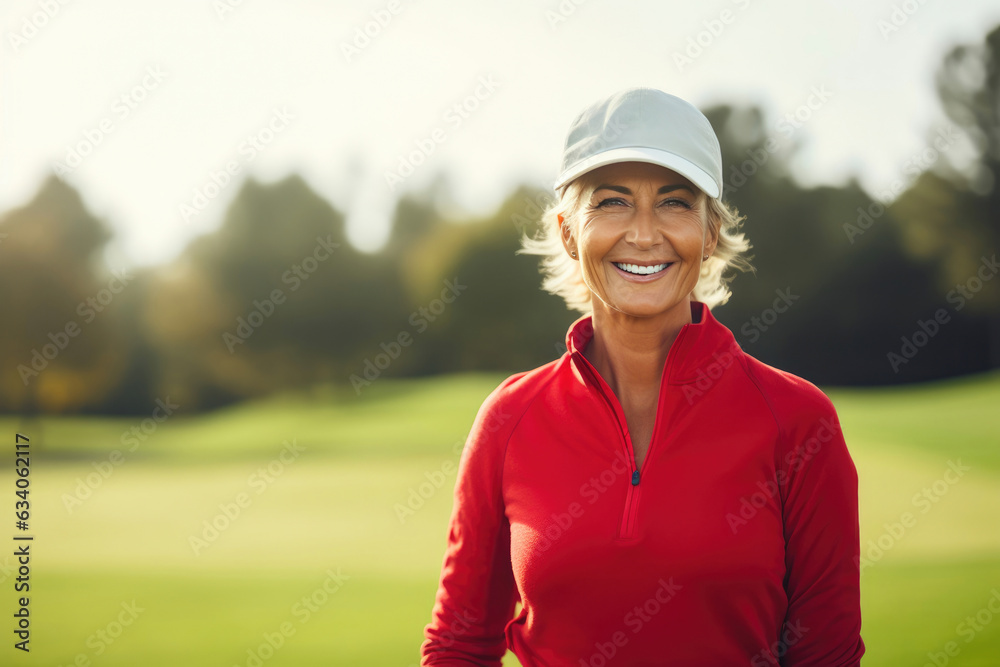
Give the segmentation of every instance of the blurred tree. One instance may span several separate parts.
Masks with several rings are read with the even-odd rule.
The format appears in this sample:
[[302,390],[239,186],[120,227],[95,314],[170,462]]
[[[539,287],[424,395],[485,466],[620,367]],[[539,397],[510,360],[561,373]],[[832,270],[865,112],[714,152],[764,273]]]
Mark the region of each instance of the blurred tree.
[[936,75],[936,86],[945,113],[973,153],[971,161],[962,165],[962,149],[946,129],[932,135],[922,160],[930,166],[891,207],[894,217],[900,221],[908,249],[916,255],[934,260],[938,267],[938,286],[942,293],[963,292],[962,300],[968,311],[987,319],[990,324],[990,367],[1000,366],[1000,279],[993,280],[997,272],[995,257],[1000,248],[1000,51],[1000,26],[989,32],[982,45],[959,45],[948,53]]
[[384,247],[380,250],[380,254],[393,257],[404,261],[414,258],[413,247],[429,237],[443,222],[440,212],[427,193],[405,193],[400,198],[394,210],[389,238]]
[[111,273],[100,260],[100,252],[111,235],[104,225],[87,211],[78,193],[56,176],[49,176],[29,203],[4,215],[0,222],[0,312],[4,312],[4,326],[0,328],[0,409],[25,413],[77,411],[88,408],[99,409],[127,370],[130,341],[120,305],[133,283],[129,273]]
[[[542,291],[537,258],[514,254],[519,249],[522,229],[533,233],[543,208],[554,195],[534,188],[520,187],[505,200],[495,213],[476,220],[441,222],[432,226],[432,232],[410,248],[403,261],[418,305],[415,331],[426,327],[416,338],[417,356],[413,372],[425,373],[480,369],[497,370],[527,370],[558,357],[565,349],[563,343],[566,328],[580,314],[567,309],[563,301]],[[461,290],[438,316],[432,309],[450,282],[461,286]]]
[[[168,397],[189,411],[314,382],[485,369],[515,371],[536,367],[562,354],[565,329],[579,315],[540,289],[538,258],[518,254],[521,232],[533,233],[553,192],[521,186],[494,213],[473,219],[449,208],[446,178],[437,178],[426,190],[405,195],[396,203],[388,243],[376,254],[357,252],[346,239],[343,216],[295,174],[273,184],[245,181],[216,232],[194,240],[171,265],[116,277],[99,259],[110,232],[84,208],[78,193],[57,178],[48,178],[30,203],[0,217],[0,309],[8,326],[0,328],[0,409],[24,412],[93,411],[144,413],[154,399]],[[820,384],[877,384],[921,380],[983,370],[1000,365],[1000,280],[994,280],[1000,219],[1000,33],[998,28],[981,45],[957,47],[947,55],[937,77],[938,92],[955,133],[929,136],[927,149],[905,167],[914,182],[888,207],[872,199],[853,178],[845,186],[802,187],[792,167],[799,144],[798,128],[772,121],[759,107],[716,106],[705,111],[723,145],[725,196],[743,215],[756,273],[735,276],[732,300],[714,312],[747,351],[764,361]],[[942,306],[951,318],[909,364],[894,367],[888,360]],[[973,148],[971,163],[960,160],[957,136]]]
[[398,201],[394,211],[389,238],[379,254],[399,265],[402,280],[412,307],[416,307],[438,280],[442,263],[455,254],[466,242],[470,226],[447,224],[429,192],[405,193]]
[[147,320],[164,357],[162,388],[195,405],[215,404],[321,380],[346,380],[368,354],[379,352],[378,342],[395,337],[398,318],[407,306],[396,265],[387,258],[359,253],[346,240],[343,217],[296,175],[273,184],[246,181],[227,212],[221,229],[192,243],[175,264],[160,275],[147,308]]
[[[705,111],[717,133],[727,165],[724,197],[747,217],[742,228],[753,245],[751,253],[757,273],[736,275],[731,302],[717,309],[714,316],[729,327],[745,350],[761,360],[820,384],[880,384],[917,380],[983,369],[981,360],[961,358],[961,349],[943,344],[921,354],[919,364],[900,373],[887,360],[887,354],[900,346],[900,335],[912,333],[919,317],[931,316],[936,299],[931,259],[909,257],[903,247],[898,229],[884,219],[863,217],[869,209],[879,213],[879,206],[853,180],[844,187],[803,188],[796,182],[791,164],[799,145],[789,126],[774,122],[769,133],[765,114],[756,108],[738,109],[722,106]],[[950,328],[949,337],[968,330],[964,324]],[[860,215],[864,228],[855,234]]]

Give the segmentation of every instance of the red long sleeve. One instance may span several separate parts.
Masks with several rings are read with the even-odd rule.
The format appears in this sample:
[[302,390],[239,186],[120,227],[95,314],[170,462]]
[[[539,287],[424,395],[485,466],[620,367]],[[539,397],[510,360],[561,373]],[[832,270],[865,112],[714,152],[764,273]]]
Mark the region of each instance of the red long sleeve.
[[505,624],[511,619],[517,598],[510,562],[510,528],[505,516],[501,488],[502,463],[506,444],[505,435],[511,431],[510,416],[501,409],[497,399],[508,379],[485,400],[475,419],[460,460],[454,494],[453,510],[449,525],[448,542],[432,621],[425,629],[426,639],[422,647],[422,665],[468,665],[499,666],[507,648],[504,632]]
[[831,401],[810,382],[761,363],[741,350],[729,330],[716,321],[704,304],[693,302],[693,322],[682,327],[666,358],[650,446],[641,467],[636,467],[624,412],[614,393],[581,352],[593,335],[588,315],[574,322],[567,334],[567,353],[547,365],[508,377],[482,404],[460,462],[439,589],[421,650],[423,665],[498,665],[509,648],[525,667],[626,665],[856,667],[865,650],[861,635],[857,475]]
[[[782,442],[774,476],[780,491],[784,531],[786,575],[784,581],[788,606],[779,641],[772,649],[783,667],[850,667],[859,665],[865,648],[860,636],[860,571],[856,562],[860,547],[858,505],[858,476],[847,447],[835,408],[829,398],[813,385],[790,374],[780,373],[780,383],[773,370],[769,373],[754,373],[754,378],[774,413]],[[794,392],[781,391],[781,383],[791,383],[797,388]],[[750,370],[764,366],[755,360],[750,363]],[[752,667],[770,664],[759,659]],[[780,394],[780,400],[769,399]]]

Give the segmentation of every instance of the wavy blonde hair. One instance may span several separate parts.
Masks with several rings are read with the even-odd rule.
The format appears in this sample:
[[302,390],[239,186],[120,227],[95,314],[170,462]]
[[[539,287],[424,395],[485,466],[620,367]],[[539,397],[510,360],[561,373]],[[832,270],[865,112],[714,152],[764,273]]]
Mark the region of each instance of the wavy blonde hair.
[[[565,224],[577,224],[577,214],[595,186],[584,175],[561,189],[558,199],[550,203],[543,212],[539,223],[540,229],[535,236],[521,235],[521,247],[516,253],[542,256],[539,269],[543,276],[542,289],[564,299],[568,309],[574,309],[584,314],[592,314],[591,291],[584,281],[579,262],[571,258],[563,246],[557,217],[562,214]],[[726,272],[731,268],[745,272],[755,270],[745,253],[752,247],[745,235],[738,230],[745,219],[731,204],[706,195],[708,224],[718,231],[718,241],[714,252],[702,265],[698,282],[691,294],[693,298],[706,304],[709,308],[726,303],[732,295],[728,285],[734,275]],[[570,226],[571,234],[576,230]]]

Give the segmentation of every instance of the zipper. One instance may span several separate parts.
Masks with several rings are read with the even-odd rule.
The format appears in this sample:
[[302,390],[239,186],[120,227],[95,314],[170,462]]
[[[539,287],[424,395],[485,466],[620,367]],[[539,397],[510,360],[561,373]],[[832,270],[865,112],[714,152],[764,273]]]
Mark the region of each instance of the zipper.
[[627,458],[630,464],[631,472],[626,492],[626,497],[617,537],[621,541],[635,538],[639,499],[641,491],[640,481],[654,450],[659,425],[661,408],[671,357],[682,337],[688,329],[688,325],[684,325],[671,345],[661,373],[661,378],[649,448],[641,468],[636,465],[634,452],[623,409],[617,397],[603,378],[581,352],[578,352],[580,358],[589,370],[603,395],[606,403],[614,415],[618,423],[620,438],[625,447]]

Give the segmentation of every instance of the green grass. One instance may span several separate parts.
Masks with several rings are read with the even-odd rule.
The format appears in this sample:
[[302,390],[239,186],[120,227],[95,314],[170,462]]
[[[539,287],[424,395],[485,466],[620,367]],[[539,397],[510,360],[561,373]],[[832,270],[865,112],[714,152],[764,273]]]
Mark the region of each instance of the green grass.
[[[292,392],[264,400],[249,401],[194,418],[172,417],[157,425],[154,432],[140,442],[132,457],[155,457],[161,455],[181,461],[271,457],[283,440],[292,438],[316,452],[344,457],[391,457],[438,453],[466,435],[480,403],[507,374],[444,375],[415,381],[381,379],[358,395],[349,387],[320,386],[308,391]],[[132,427],[141,427],[144,418],[95,419],[86,417],[69,417],[43,420],[39,426],[46,453],[66,458],[91,458],[105,455],[113,449],[128,449],[120,440]],[[9,433],[23,422],[15,417],[0,417],[0,426]]]
[[[45,419],[35,424],[0,417],[1,432],[29,431],[37,455],[32,469],[32,650],[29,658],[7,646],[0,648],[0,664],[70,665],[80,653],[99,666],[247,665],[248,655],[285,624],[295,630],[264,664],[268,667],[323,665],[417,665],[423,627],[429,620],[445,543],[454,473],[414,516],[401,523],[392,507],[446,461],[458,463],[454,445],[463,441],[478,407],[505,374],[453,376],[415,381],[380,380],[362,395],[328,387],[241,405],[205,416],[169,418],[86,499],[68,511],[62,499],[120,444],[119,437],[139,419]],[[994,665],[1000,652],[1000,614],[967,642],[957,626],[986,606],[993,589],[1000,590],[1000,416],[1000,374],[899,389],[832,391],[859,474],[863,544],[880,538],[903,511],[916,514],[917,522],[862,574],[863,634],[868,650],[864,665],[921,665],[952,640],[962,649],[949,665]],[[251,502],[197,556],[188,541],[242,492]],[[951,459],[972,468],[923,514],[914,506],[912,496],[941,478]],[[293,439],[306,450],[262,488],[251,484],[251,476],[275,459],[283,441]],[[98,657],[97,631],[114,624],[123,604],[134,602],[144,610]],[[15,606],[8,548],[0,553],[0,615],[9,620]],[[321,590],[329,569],[348,578],[306,618],[295,603]],[[0,473],[0,496],[12,491],[13,475],[8,464]]]
[[1000,473],[1000,371],[970,377],[885,389],[832,390],[828,392],[837,407],[849,446],[857,438],[866,443],[889,444],[947,458],[961,456],[967,464]]

